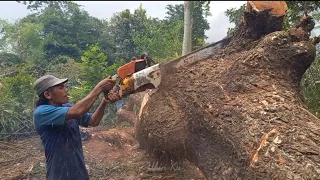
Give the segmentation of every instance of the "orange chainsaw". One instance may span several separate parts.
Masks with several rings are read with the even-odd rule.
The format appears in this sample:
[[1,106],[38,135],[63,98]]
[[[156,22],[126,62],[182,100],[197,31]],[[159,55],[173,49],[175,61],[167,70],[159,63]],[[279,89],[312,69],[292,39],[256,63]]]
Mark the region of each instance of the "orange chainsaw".
[[128,63],[118,68],[117,74],[113,75],[111,79],[116,80],[117,85],[115,87],[114,92],[118,93],[120,97],[126,96],[135,92],[139,92],[148,89],[157,88],[159,85],[161,80],[159,64],[157,64],[153,61],[149,55],[145,53],[139,58],[134,58]]

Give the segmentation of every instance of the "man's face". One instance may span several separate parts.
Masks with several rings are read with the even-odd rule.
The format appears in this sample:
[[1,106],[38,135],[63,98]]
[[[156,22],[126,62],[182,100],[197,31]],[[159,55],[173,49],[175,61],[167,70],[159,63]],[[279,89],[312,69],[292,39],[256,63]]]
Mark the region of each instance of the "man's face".
[[59,106],[61,105],[69,102],[67,87],[66,89],[65,84],[60,84],[52,87],[47,91],[45,93],[46,98],[54,104]]

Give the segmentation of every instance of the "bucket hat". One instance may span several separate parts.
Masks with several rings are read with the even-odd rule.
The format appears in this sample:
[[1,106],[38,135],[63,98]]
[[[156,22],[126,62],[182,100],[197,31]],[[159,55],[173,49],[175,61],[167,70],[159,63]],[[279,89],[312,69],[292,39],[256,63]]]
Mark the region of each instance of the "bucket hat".
[[36,92],[36,93],[39,97],[43,92],[49,88],[60,84],[65,83],[68,81],[68,78],[62,79],[60,79],[52,75],[45,75],[37,79],[34,83],[34,88]]

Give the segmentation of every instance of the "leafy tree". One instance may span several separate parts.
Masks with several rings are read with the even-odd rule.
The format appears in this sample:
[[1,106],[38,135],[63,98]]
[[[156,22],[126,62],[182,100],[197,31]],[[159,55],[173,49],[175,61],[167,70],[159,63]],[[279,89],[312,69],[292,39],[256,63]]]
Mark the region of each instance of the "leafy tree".
[[20,63],[22,63],[22,59],[18,56],[15,54],[4,52],[0,52],[0,67],[4,68],[19,64]]
[[[205,35],[205,31],[210,29],[209,23],[207,22],[206,17],[211,16],[209,3],[211,2],[209,1],[195,1],[193,2],[192,13],[193,24],[192,27],[192,49],[194,50],[199,48],[205,45],[205,39],[207,39],[207,36]],[[167,13],[166,19],[170,22],[176,22],[174,21],[180,20],[184,21],[184,7],[183,3],[178,5],[167,5],[166,9],[167,9],[166,15]],[[183,26],[181,29],[181,42],[183,38]]]
[[[133,12],[132,17],[132,28],[131,33],[133,42],[135,46],[134,55],[139,55],[143,52],[147,52],[152,55],[156,59],[157,59],[169,56],[174,48],[170,50],[166,48],[172,48],[172,46],[168,47],[169,41],[176,39],[174,35],[171,35],[172,30],[173,27],[169,27],[165,22],[160,20],[156,18],[147,17],[146,10],[142,9],[142,4],[141,6]],[[168,28],[172,29],[168,32]],[[170,34],[168,37],[169,32]]]
[[34,105],[33,99],[35,94],[33,90],[32,83],[34,82],[35,78],[30,75],[26,74],[18,74],[18,76],[1,79],[1,83],[3,86],[0,92],[0,133],[10,133],[25,129],[29,131],[33,130],[32,123],[32,112]]
[[80,74],[82,71],[81,63],[77,62],[71,58],[67,56],[61,56],[61,59],[63,59],[66,61],[50,66],[51,67],[47,70],[47,74],[49,74],[53,75],[57,77],[64,78],[68,78],[68,87],[73,88],[71,87],[79,85]]
[[[42,33],[44,57],[42,58],[50,62],[55,63],[57,57],[59,59],[60,56],[68,56],[76,60],[80,61],[82,52],[86,49],[87,45],[94,44],[98,42],[103,41],[101,37],[103,25],[102,21],[89,15],[86,11],[80,9],[79,5],[72,2],[58,1],[54,2],[48,1],[31,1],[27,2],[24,2],[24,4],[28,4],[28,8],[38,12],[32,15],[40,21],[38,23],[43,25],[43,29]],[[108,42],[107,46],[103,46],[107,49],[111,46]]]
[[108,61],[108,65],[110,65],[114,63],[116,63],[115,52],[116,52],[115,41],[115,35],[111,33],[111,26],[109,21],[105,20],[101,20],[101,27],[100,38],[95,42],[99,42],[98,43],[105,54],[108,54],[107,61]]
[[[70,101],[75,102],[83,98],[102,78],[115,74],[118,68],[133,57],[146,51],[158,62],[163,62],[181,56],[183,35],[183,6],[168,6],[168,17],[163,20],[156,18],[148,17],[146,11],[141,5],[131,13],[128,9],[115,14],[111,19],[99,19],[91,16],[76,3],[69,1],[17,1],[26,5],[32,13],[12,23],[0,19],[0,71],[6,74],[15,71],[12,77],[0,78],[1,87],[0,94],[0,132],[20,132],[29,128],[24,125],[32,127],[32,113],[34,101],[34,92],[31,85],[37,77],[46,74],[52,74],[58,77],[69,77],[69,92],[72,97]],[[205,19],[209,13],[207,3],[201,2],[196,2],[193,12],[194,24],[192,30],[194,35],[192,40],[195,48],[202,46],[205,38],[204,31],[210,27]],[[109,123],[116,118],[114,106],[109,106],[104,123]],[[96,108],[97,104],[92,107]]]
[[81,67],[81,71],[79,73],[79,79],[77,83],[78,83],[71,92],[73,99],[74,97],[73,101],[78,101],[89,93],[99,81],[108,76],[111,76],[116,73],[116,71],[120,66],[124,64],[123,60],[118,61],[118,63],[116,63],[110,66],[108,66],[106,61],[107,59],[107,55],[103,53],[103,52],[98,44],[94,44],[96,45],[90,45],[86,51],[85,51],[81,57],[83,61],[78,65]]
[[57,56],[62,55],[66,55],[76,59],[80,60],[81,53],[81,49],[74,42],[75,40],[71,37],[77,33],[73,31],[73,22],[68,19],[64,13],[48,6],[43,12],[40,17],[44,26],[44,31],[43,31],[45,39],[44,42],[45,59],[49,61],[53,61]]
[[[108,76],[115,74],[118,68],[125,63],[122,59],[110,66],[107,66],[106,59],[107,61],[107,55],[103,53],[99,45],[95,44],[96,45],[90,45],[87,50],[83,53],[82,57],[82,61],[79,66],[82,69],[76,84],[70,88],[69,92],[71,96],[71,101],[74,103],[83,98],[90,92],[99,81]],[[116,118],[116,111],[114,105],[108,105],[108,112],[105,117],[102,124],[114,124],[109,122]],[[93,105],[92,109],[98,108],[99,100]]]
[[107,66],[106,65],[107,55],[106,55],[102,52],[100,47],[99,47],[97,43],[96,45],[90,45],[87,50],[83,53],[82,58],[81,56],[82,61],[81,65],[83,70],[80,76],[80,78],[84,81],[92,88],[101,80],[105,77],[106,77],[106,70]]
[[[238,9],[234,8],[228,9],[225,11],[225,14],[228,18],[229,16],[229,21],[230,23],[234,23],[236,27],[241,23],[241,17],[242,17],[246,7],[246,4],[244,4]],[[227,33],[228,36],[231,36],[234,32],[235,28],[230,28],[229,26]]]
[[78,9],[80,8],[75,8],[72,12],[72,14],[69,20],[71,22],[72,26],[70,30],[71,32],[70,42],[77,44],[77,45],[82,51],[86,50],[87,46],[87,45],[91,45],[97,43],[97,41],[99,42],[102,33],[102,29],[103,25],[102,21],[97,18],[93,17],[88,14],[88,12]]
[[23,3],[21,4],[27,5],[27,9],[31,10],[32,11],[40,11],[40,12],[49,7],[57,9],[62,12],[64,11],[68,11],[70,8],[77,7],[81,6],[71,1],[16,1],[19,3]]
[[129,9],[125,9],[127,10],[124,10],[119,13],[114,14],[112,18],[110,20],[111,29],[110,29],[112,34],[114,35],[114,40],[116,49],[115,56],[116,59],[124,59],[128,62],[135,54],[134,50],[136,49],[136,46],[133,41],[132,38],[133,33],[132,32],[133,27],[132,20],[132,14],[131,14]]
[[[146,29],[144,33],[139,33],[134,35],[133,40],[137,48],[137,52],[142,52],[146,51],[151,54],[154,59],[159,62],[170,60],[177,57],[181,55],[182,49],[182,41],[180,37],[181,35],[181,28],[183,28],[183,21],[179,20],[170,23],[170,24],[165,21],[161,21],[157,19],[153,19],[149,18],[149,23],[146,22]],[[170,31],[167,30],[170,29]]]
[[298,22],[301,17],[304,13],[306,13],[314,18],[314,20],[319,21],[320,19],[320,12],[319,14],[320,6],[320,2],[318,1],[286,1],[286,2],[288,6],[288,10],[285,21],[284,25],[284,29],[286,29],[296,22]]
[[[141,6],[138,8],[132,16],[132,22],[145,22],[143,23],[138,23],[140,25],[136,25],[137,23],[132,23],[132,32],[133,30],[132,36],[133,42],[135,46],[135,55],[144,51],[146,51],[153,56],[156,61],[160,62],[165,61],[181,56],[182,48],[183,34],[184,7],[182,3],[181,5],[167,5],[167,16],[164,20],[160,20],[156,18],[147,18],[146,13]],[[204,34],[206,29],[209,29],[209,26],[205,18],[210,15],[208,7],[204,2],[193,2],[197,5],[193,9],[199,13],[193,13],[194,18],[196,18],[195,23],[196,28],[192,28],[193,32],[193,37],[192,41],[194,45],[193,49],[199,48],[205,44],[204,38],[206,38]]]
[[8,52],[10,52],[16,54],[22,59],[25,61],[29,59],[33,59],[40,58],[41,56],[41,40],[42,42],[41,36],[42,26],[41,24],[31,23],[27,22],[23,23],[18,22],[14,23],[9,23],[5,21],[1,20],[0,23],[1,30],[1,34],[2,36],[0,40],[1,44],[0,46],[1,50]]

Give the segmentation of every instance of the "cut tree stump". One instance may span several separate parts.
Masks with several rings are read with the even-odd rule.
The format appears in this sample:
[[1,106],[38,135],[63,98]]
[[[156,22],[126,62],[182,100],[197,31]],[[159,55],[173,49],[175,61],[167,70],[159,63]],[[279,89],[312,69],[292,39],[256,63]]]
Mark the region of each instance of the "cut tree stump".
[[281,30],[286,12],[288,8],[285,1],[248,1],[246,6],[246,10],[244,14],[241,28],[237,29],[240,31],[245,31],[243,32],[238,32],[235,34],[241,35],[245,35],[246,38],[250,38],[255,39],[259,38],[264,35],[268,34],[272,32],[279,31]]
[[[185,57],[174,64],[179,64],[179,68],[170,73],[173,62],[162,65],[162,81],[158,89],[146,95],[141,106],[140,117],[136,124],[136,134],[140,147],[155,155],[161,161],[179,160],[186,158],[195,164],[208,179],[320,179],[320,120],[309,112],[300,99],[299,83],[303,74],[313,61],[315,57],[315,51],[314,40],[309,40],[309,34],[314,25],[310,17],[302,18],[300,22],[287,31],[280,31],[287,6],[284,2],[273,2],[265,3],[253,1],[248,3],[248,8],[244,15],[244,21],[237,30],[229,44],[216,50],[212,57],[197,61],[193,61]],[[247,46],[240,46],[245,42]],[[189,57],[196,57],[192,53]]]
[[232,53],[238,51],[242,51],[247,49],[254,45],[254,43],[248,43],[258,39],[272,32],[280,31],[282,28],[287,9],[288,9],[287,5],[285,1],[247,1],[246,8],[243,17],[242,15],[242,20],[238,27],[237,26],[232,40],[229,44],[229,48],[226,49],[234,50],[226,53]]

